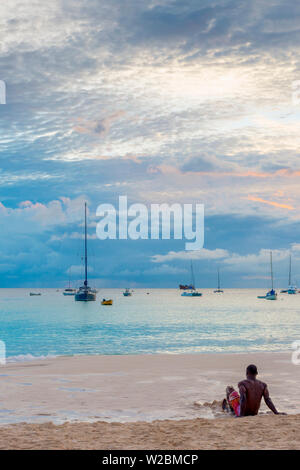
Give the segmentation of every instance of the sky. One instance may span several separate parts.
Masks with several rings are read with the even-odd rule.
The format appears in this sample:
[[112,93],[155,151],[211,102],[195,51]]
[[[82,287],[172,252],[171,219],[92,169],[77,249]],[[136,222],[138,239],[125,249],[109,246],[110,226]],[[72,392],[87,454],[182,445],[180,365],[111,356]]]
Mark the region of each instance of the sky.
[[[50,0],[11,0],[0,4],[0,79],[6,83],[6,104],[0,104],[0,287],[64,287],[70,278],[75,284],[82,277],[83,227],[83,203],[87,200],[89,211],[89,273],[91,284],[100,287],[175,287],[180,283],[190,282],[190,261],[192,258],[198,287],[215,287],[218,267],[223,287],[269,287],[269,251],[273,250],[275,285],[285,287],[287,283],[289,253],[293,254],[293,281],[300,283],[300,164],[299,160],[300,80],[300,4],[291,0],[185,0]],[[185,240],[99,240],[96,235],[96,210],[99,204],[110,203],[117,207],[118,197],[126,194],[129,203],[142,203],[148,206],[155,203],[197,203],[205,205],[205,242],[202,251],[185,252]]]

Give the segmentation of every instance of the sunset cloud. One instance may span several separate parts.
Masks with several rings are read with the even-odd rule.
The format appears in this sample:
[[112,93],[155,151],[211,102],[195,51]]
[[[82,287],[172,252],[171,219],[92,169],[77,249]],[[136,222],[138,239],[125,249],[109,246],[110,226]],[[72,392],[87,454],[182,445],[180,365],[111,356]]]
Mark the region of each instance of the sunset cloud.
[[[169,280],[167,270],[183,268],[177,264],[193,257],[202,264],[207,283],[215,284],[215,267],[219,261],[228,267],[229,278],[234,283],[233,264],[222,262],[237,251],[243,256],[259,252],[265,246],[283,250],[299,241],[300,171],[300,107],[293,99],[294,85],[300,76],[299,49],[300,5],[295,1],[186,0],[102,0],[55,0],[48,2],[33,0],[12,0],[1,4],[1,24],[0,79],[6,82],[8,104],[0,107],[0,216],[3,228],[0,253],[4,264],[21,284],[26,270],[28,281],[63,282],[67,267],[81,262],[72,258],[80,251],[81,238],[75,236],[82,221],[83,200],[88,199],[91,219],[100,203],[116,204],[119,195],[127,195],[130,202],[157,203],[203,203],[205,207],[205,249],[199,254],[186,254],[180,241],[158,241],[133,246],[129,243],[105,244],[94,238],[90,226],[89,238],[99,269],[94,270],[95,278],[116,285],[118,272],[138,273],[136,282],[173,286],[174,281]],[[153,271],[154,263],[165,263],[168,268]],[[246,282],[247,268],[245,263],[239,282]],[[36,265],[29,276],[30,264],[36,256]]]
[[287,204],[280,203],[278,202],[265,200],[259,197],[252,196],[248,196],[248,200],[258,202],[262,202],[260,203],[266,204],[271,206],[289,210],[294,210],[296,209],[292,206]]

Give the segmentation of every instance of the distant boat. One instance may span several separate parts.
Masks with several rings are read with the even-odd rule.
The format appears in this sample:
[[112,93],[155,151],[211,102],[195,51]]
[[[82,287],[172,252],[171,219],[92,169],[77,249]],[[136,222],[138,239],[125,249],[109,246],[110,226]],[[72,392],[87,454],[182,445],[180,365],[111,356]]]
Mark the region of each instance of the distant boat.
[[296,286],[295,288],[292,288],[291,283],[291,254],[289,257],[289,271],[288,286],[290,286],[286,289],[281,290],[280,292],[283,293],[296,294],[297,292]]
[[69,284],[68,288],[65,288],[63,292],[63,295],[66,296],[74,296],[76,294],[76,290],[75,288],[71,288],[71,278],[70,280],[71,274],[71,268],[69,268]]
[[30,292],[29,295],[32,296],[40,296],[43,294],[39,293]]
[[123,293],[123,296],[127,297],[128,296],[132,296],[132,294],[128,288],[127,287]]
[[190,287],[192,288],[187,291],[186,289],[181,295],[181,296],[188,297],[198,297],[202,296],[202,293],[198,292],[195,288],[195,283],[193,267],[192,260],[191,262],[191,273],[192,281]]
[[289,287],[287,291],[288,294],[297,294],[297,286],[293,285],[292,284],[292,268],[291,255],[290,253],[289,262],[289,284],[288,282]]
[[88,286],[87,271],[87,265],[88,267],[87,260],[87,205],[85,202],[85,245],[84,243],[85,249],[85,276],[84,285],[80,287],[77,291],[75,295],[75,301],[95,301],[96,299],[96,294],[95,290]]
[[277,294],[273,286],[273,269],[272,254],[272,250],[270,253],[270,259],[271,277],[271,290],[264,296],[258,296],[259,299],[273,300],[277,300]]
[[113,300],[111,299],[104,299],[101,301],[101,305],[111,305],[113,304]]
[[218,286],[216,290],[214,290],[214,293],[223,293],[223,290],[220,289],[220,276],[219,267],[218,269]]
[[179,287],[180,290],[191,290],[195,289],[195,286],[193,285],[184,285],[180,284]]
[[181,296],[188,297],[198,297],[202,296],[202,293],[199,292],[195,290],[196,291],[191,290],[193,291],[186,291],[181,294]]
[[74,288],[67,288],[63,291],[63,295],[66,296],[74,296],[76,293],[78,291]]
[[296,294],[298,293],[298,289],[297,286],[293,285],[292,284],[292,279],[291,258],[291,254],[289,257],[289,270],[288,289],[284,289],[280,291],[281,293]]

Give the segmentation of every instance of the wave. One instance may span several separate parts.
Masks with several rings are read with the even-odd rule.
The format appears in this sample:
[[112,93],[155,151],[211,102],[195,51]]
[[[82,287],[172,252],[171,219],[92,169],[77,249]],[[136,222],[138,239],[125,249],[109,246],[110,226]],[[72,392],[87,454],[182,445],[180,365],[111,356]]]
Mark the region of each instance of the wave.
[[53,355],[45,355],[35,356],[31,354],[20,354],[22,355],[10,356],[6,358],[6,363],[13,363],[24,362],[40,360],[52,359],[57,357],[59,356]]
[[212,417],[216,418],[217,417],[226,416],[222,408],[222,401],[215,400],[212,402],[203,402],[197,401],[193,403],[194,407],[197,407],[202,415],[207,418]]

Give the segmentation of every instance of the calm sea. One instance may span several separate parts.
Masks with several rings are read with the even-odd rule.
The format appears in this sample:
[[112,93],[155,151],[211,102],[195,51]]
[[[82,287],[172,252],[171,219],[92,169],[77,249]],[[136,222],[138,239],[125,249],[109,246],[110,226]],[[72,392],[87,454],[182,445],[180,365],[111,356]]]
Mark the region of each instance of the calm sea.
[[[97,301],[87,303],[75,302],[74,297],[65,297],[54,289],[41,289],[42,295],[38,297],[29,297],[30,289],[0,289],[0,340],[5,342],[8,357],[12,360],[24,360],[36,357],[55,355],[98,354],[112,355],[127,354],[172,353],[231,352],[286,351],[291,349],[291,343],[296,340],[300,340],[300,294],[294,295],[280,294],[278,301],[269,301],[256,299],[265,291],[236,289],[225,290],[224,294],[214,294],[212,290],[203,289],[203,298],[183,298],[177,289],[136,289],[131,297],[123,297],[121,289],[104,289],[99,291]],[[114,306],[101,306],[100,302],[103,297],[114,299]]]

